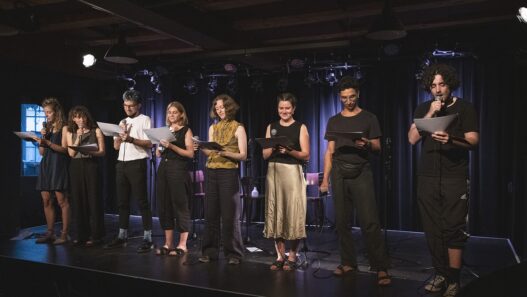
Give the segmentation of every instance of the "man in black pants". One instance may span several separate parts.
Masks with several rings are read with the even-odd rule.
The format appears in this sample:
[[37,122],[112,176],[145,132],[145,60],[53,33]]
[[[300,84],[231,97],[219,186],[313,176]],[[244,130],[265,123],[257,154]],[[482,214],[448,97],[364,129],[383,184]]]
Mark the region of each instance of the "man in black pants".
[[[365,239],[371,270],[377,271],[378,285],[385,286],[391,284],[391,279],[387,272],[389,261],[381,234],[379,218],[375,196],[373,178],[368,157],[369,152],[379,152],[381,148],[381,130],[376,116],[358,106],[359,92],[359,83],[347,76],[342,78],[338,85],[339,94],[343,107],[342,111],[328,120],[325,138],[329,141],[324,160],[324,174],[320,189],[323,193],[327,191],[330,177],[336,212],[336,223],[341,259],[341,263],[333,273],[338,276],[343,276],[357,270],[356,254],[351,233],[349,227],[353,206],[356,207],[362,233]],[[347,132],[363,132],[361,139],[343,136]]]
[[141,98],[139,92],[134,90],[128,90],[123,95],[123,107],[127,117],[119,123],[123,131],[118,137],[114,137],[114,148],[119,151],[118,162],[116,166],[116,190],[119,212],[119,232],[117,238],[103,247],[107,249],[117,248],[126,246],[128,234],[131,195],[135,195],[138,201],[143,223],[144,232],[143,243],[138,247],[137,252],[141,253],[149,251],[153,249],[152,235],[152,216],[150,206],[147,195],[147,180],[146,176],[147,168],[147,160],[150,153],[146,150],[151,148],[152,144],[143,131],[151,127],[151,119],[147,116],[140,113],[141,105]]
[[418,170],[418,176],[417,197],[425,234],[435,270],[435,275],[425,286],[425,290],[432,292],[438,292],[445,289],[443,296],[456,296],[460,287],[460,271],[462,263],[462,251],[469,236],[466,230],[466,217],[468,213],[468,176],[469,150],[476,148],[479,141],[478,122],[476,112],[471,104],[452,95],[452,91],[460,85],[454,68],[444,64],[435,64],[427,68],[422,79],[423,87],[433,95],[434,99],[424,102],[417,107],[414,114],[414,118],[429,118],[440,116],[457,114],[456,118],[446,131],[440,131],[430,134],[417,130],[416,125],[412,124],[408,133],[409,142],[413,145],[423,139],[421,155]]

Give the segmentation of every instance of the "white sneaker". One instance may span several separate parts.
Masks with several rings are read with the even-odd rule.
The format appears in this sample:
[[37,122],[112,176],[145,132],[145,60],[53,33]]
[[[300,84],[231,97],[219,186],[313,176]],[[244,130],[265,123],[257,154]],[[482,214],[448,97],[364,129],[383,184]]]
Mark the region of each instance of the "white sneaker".
[[428,292],[438,292],[442,290],[446,285],[446,279],[444,276],[436,274],[425,286],[424,289]]
[[460,287],[459,283],[449,283],[445,291],[442,296],[445,297],[452,297],[457,296],[457,295],[459,291]]

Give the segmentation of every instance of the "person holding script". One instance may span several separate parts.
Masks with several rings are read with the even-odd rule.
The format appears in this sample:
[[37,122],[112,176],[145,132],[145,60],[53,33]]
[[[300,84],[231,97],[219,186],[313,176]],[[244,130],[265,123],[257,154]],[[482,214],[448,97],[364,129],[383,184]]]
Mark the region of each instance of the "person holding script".
[[[71,158],[69,170],[71,188],[70,193],[76,225],[77,233],[77,237],[74,243],[78,246],[92,247],[101,244],[105,233],[103,199],[100,189],[100,177],[97,157],[103,157],[105,154],[105,147],[104,136],[102,132],[97,126],[86,106],[75,106],[69,111],[68,122],[68,128],[66,136],[68,147],[68,153]],[[91,145],[95,146],[96,150],[79,150],[80,147],[87,147]]]
[[[328,191],[330,178],[336,213],[336,226],[341,260],[341,264],[332,272],[337,276],[347,275],[357,270],[356,253],[351,233],[348,226],[352,213],[352,207],[356,208],[362,234],[366,242],[367,254],[370,264],[371,270],[377,271],[377,281],[379,286],[386,286],[391,284],[391,278],[388,273],[389,262],[384,241],[381,236],[380,223],[375,196],[373,178],[368,157],[369,153],[378,153],[381,149],[381,132],[379,123],[375,115],[359,107],[359,83],[349,76],[344,76],[338,84],[339,97],[343,107],[341,112],[328,120],[325,138],[328,142],[324,160],[324,174],[320,189],[324,192]],[[346,132],[361,132],[360,135]]]
[[429,249],[432,257],[432,263],[435,269],[435,275],[424,287],[427,292],[438,292],[444,290],[444,296],[455,296],[460,289],[460,272],[462,264],[462,253],[469,236],[466,229],[466,217],[468,213],[468,174],[469,152],[477,147],[479,140],[479,132],[477,115],[472,105],[466,101],[452,95],[452,91],[458,88],[460,84],[454,68],[444,64],[433,64],[426,69],[423,75],[422,82],[423,88],[429,92],[434,98],[417,106],[414,115],[414,119],[427,119],[457,115],[445,130],[434,131],[431,133],[418,130],[415,123],[411,125],[408,134],[409,141],[413,146],[422,140],[422,146],[417,175],[417,200]]
[[[244,256],[244,249],[241,234],[240,219],[239,166],[240,161],[246,160],[247,154],[247,136],[243,125],[234,119],[239,106],[230,95],[222,94],[214,98],[209,116],[217,121],[209,127],[208,142],[215,142],[222,146],[224,150],[215,150],[201,147],[201,151],[207,156],[206,169],[205,212],[205,225],[204,238],[202,244],[202,255],[198,260],[205,263],[219,259],[220,233],[223,243],[223,251],[230,265],[239,265]],[[199,146],[198,142],[194,142],[195,149]]]
[[[306,126],[293,118],[297,101],[295,96],[290,93],[284,93],[277,96],[279,120],[268,125],[266,131],[266,137],[271,144],[273,139],[281,138],[281,141],[270,147],[263,146],[263,158],[269,161],[266,179],[265,206],[265,224],[263,232],[264,237],[274,239],[277,258],[270,267],[271,270],[293,270],[297,268],[296,257],[300,240],[306,237],[305,225],[306,215],[306,183],[302,166],[304,162],[308,161],[310,156],[309,137]],[[291,242],[288,256],[286,256],[286,239]]]

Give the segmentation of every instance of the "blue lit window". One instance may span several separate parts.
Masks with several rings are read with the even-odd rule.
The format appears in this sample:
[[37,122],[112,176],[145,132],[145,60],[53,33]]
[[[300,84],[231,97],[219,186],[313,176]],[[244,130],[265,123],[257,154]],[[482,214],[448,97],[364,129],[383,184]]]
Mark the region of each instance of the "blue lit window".
[[[42,107],[36,104],[21,104],[21,131],[33,131],[40,135],[40,131],[46,119],[45,114]],[[38,149],[38,145],[36,142],[26,141],[22,141],[22,176],[37,176],[40,162],[42,157],[40,155]]]

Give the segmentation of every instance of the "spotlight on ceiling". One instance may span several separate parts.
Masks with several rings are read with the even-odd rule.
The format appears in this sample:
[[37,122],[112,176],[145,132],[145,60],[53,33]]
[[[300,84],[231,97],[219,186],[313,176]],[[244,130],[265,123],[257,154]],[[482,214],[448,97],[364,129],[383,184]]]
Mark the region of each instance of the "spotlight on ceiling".
[[138,60],[133,49],[126,44],[125,36],[122,32],[119,36],[117,44],[115,44],[109,48],[104,57],[105,60],[113,63],[124,64],[133,64],[138,62]]
[[304,67],[305,63],[305,61],[301,59],[297,58],[294,58],[290,60],[290,64],[292,68],[297,69],[302,69]]
[[231,63],[228,63],[224,65],[224,70],[229,73],[235,73],[237,72],[237,68],[236,65],[235,65]]
[[92,66],[96,63],[96,58],[91,54],[87,54],[83,56],[83,59],[82,64],[87,68],[91,67]]
[[375,19],[366,35],[367,38],[374,40],[392,40],[399,39],[405,37],[407,33],[404,28],[404,27],[392,8],[390,0],[385,0],[385,4],[381,15]]
[[520,7],[518,10],[518,12],[517,17],[519,21],[523,23],[527,23],[527,8],[525,7]]
[[193,95],[197,94],[199,90],[196,82],[194,79],[190,79],[188,80],[187,80],[183,86],[183,87],[186,91],[188,94]]
[[331,86],[338,82],[338,78],[336,76],[335,72],[332,70],[326,74],[326,82]]
[[218,79],[214,76],[212,76],[207,84],[207,87],[210,92],[210,93],[215,94],[216,91],[218,86]]

